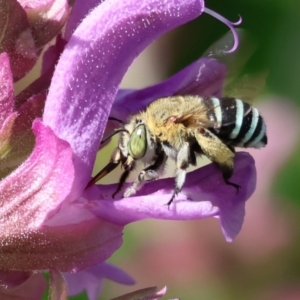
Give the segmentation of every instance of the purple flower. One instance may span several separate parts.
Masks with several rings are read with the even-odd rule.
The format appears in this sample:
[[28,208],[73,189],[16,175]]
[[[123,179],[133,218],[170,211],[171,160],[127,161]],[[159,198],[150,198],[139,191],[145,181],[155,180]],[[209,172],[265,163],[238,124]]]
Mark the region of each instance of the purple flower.
[[[15,99],[13,95],[12,75],[7,54],[1,54],[2,66],[0,79],[7,88],[0,98],[0,157],[1,161],[0,204],[1,231],[0,236],[0,279],[5,287],[14,287],[31,282],[33,272],[50,270],[50,296],[54,299],[67,295],[66,287],[61,273],[79,272],[76,278],[83,278],[76,291],[86,289],[89,295],[96,295],[100,288],[84,278],[91,276],[97,281],[107,277],[125,283],[132,283],[128,276],[120,280],[121,272],[113,272],[108,276],[102,263],[122,244],[122,227],[131,222],[148,218],[185,220],[212,217],[219,217],[226,240],[231,241],[239,231],[243,222],[245,201],[249,198],[255,188],[255,169],[253,159],[246,152],[236,155],[234,181],[243,187],[239,193],[225,184],[220,173],[214,166],[210,165],[189,174],[184,188],[169,209],[165,204],[170,197],[174,180],[167,179],[146,185],[135,197],[115,201],[110,197],[116,185],[95,185],[86,190],[98,148],[104,132],[109,115],[124,119],[158,97],[180,93],[211,95],[220,95],[226,71],[225,66],[211,58],[200,59],[171,78],[155,86],[138,91],[119,91],[120,82],[135,57],[149,44],[164,33],[200,15],[205,8],[202,0],[184,0],[162,1],[158,0],[124,1],[112,0],[99,3],[91,0],[81,11],[77,0],[66,30],[66,47],[58,36],[57,42],[44,57],[42,76]],[[42,120],[38,119],[45,99],[45,91],[51,78],[51,83],[47,97]],[[72,275],[67,275],[70,291],[74,291]],[[62,50],[61,55],[52,78],[53,67]],[[15,76],[21,77],[25,70]],[[59,27],[53,26],[53,33]],[[92,11],[85,15],[93,7]]]
[[121,270],[107,263],[103,263],[98,265],[84,270],[80,272],[74,273],[65,273],[64,276],[67,282],[69,288],[68,293],[70,296],[78,294],[85,290],[86,290],[87,294],[89,300],[96,300],[101,292],[103,279],[109,279],[119,283],[129,285],[134,284],[134,280],[131,277]]

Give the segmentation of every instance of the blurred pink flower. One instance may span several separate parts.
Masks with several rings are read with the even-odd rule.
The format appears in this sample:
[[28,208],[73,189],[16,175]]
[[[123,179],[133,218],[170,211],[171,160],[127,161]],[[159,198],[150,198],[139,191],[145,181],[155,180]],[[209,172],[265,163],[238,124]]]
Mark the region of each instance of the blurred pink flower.
[[299,140],[299,130],[300,126],[299,115],[299,110],[295,107],[286,98],[274,97],[260,104],[260,110],[267,121],[269,142],[268,147],[260,151],[256,151],[250,150],[251,155],[255,158],[258,176],[257,188],[249,203],[247,217],[244,224],[243,230],[243,234],[235,241],[236,249],[250,264],[253,259],[262,259],[269,255],[273,251],[277,251],[288,244],[291,240],[293,231],[289,224],[288,217],[284,215],[280,209],[274,202],[276,196],[272,194],[272,185],[275,177],[293,152]]
[[281,299],[288,300],[299,300],[300,298],[300,293],[299,282],[291,282],[289,283],[277,284],[271,287],[264,292],[259,297],[258,295],[257,300],[283,300]]

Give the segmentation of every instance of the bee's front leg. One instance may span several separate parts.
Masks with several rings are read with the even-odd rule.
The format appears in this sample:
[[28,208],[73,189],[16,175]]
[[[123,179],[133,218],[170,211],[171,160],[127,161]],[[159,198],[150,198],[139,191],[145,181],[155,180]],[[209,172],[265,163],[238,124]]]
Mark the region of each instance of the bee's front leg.
[[184,184],[186,176],[186,170],[191,162],[194,163],[195,158],[193,152],[191,152],[190,145],[188,142],[185,142],[178,152],[176,160],[176,168],[177,166],[175,177],[175,188],[172,196],[167,205],[170,205],[173,201],[176,196],[181,190]]
[[158,179],[161,174],[163,170],[163,168],[167,159],[167,157],[163,151],[160,151],[154,163],[148,167],[141,171],[137,178],[130,187],[126,189],[124,193],[124,197],[129,197],[135,194],[142,187],[146,180],[147,181],[152,181]]

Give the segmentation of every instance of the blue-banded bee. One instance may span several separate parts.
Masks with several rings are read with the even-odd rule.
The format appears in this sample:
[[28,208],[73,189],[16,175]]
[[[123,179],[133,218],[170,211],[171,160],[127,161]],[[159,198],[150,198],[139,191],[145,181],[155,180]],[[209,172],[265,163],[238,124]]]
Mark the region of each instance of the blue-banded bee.
[[120,179],[118,187],[113,196],[120,191],[126,179],[139,160],[149,166],[140,172],[137,178],[130,187],[125,190],[124,197],[129,197],[133,195],[142,187],[145,182],[158,179],[161,175],[168,157],[172,158],[176,163],[175,186],[173,194],[168,203],[169,206],[184,185],[187,169],[191,165],[196,165],[196,155],[205,155],[213,162],[218,165],[223,176],[225,183],[231,185],[239,190],[240,186],[230,181],[234,168],[235,147],[249,147],[258,148],[263,147],[267,144],[266,125],[258,110],[254,107],[238,99],[226,97],[222,98],[191,96],[172,96],[155,100],[145,109],[130,118],[122,128],[115,132],[120,132],[119,143],[112,156],[109,164],[92,179],[88,186],[99,180],[121,163],[125,170]]

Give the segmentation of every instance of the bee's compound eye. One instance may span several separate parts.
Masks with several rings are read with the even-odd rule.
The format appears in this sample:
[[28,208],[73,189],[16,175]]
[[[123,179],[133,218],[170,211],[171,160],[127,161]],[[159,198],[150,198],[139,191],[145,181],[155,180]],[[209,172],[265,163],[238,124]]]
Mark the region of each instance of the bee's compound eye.
[[144,124],[137,126],[132,133],[129,140],[128,146],[128,150],[131,157],[135,159],[139,159],[143,157],[145,155],[147,147],[147,143],[146,130]]

